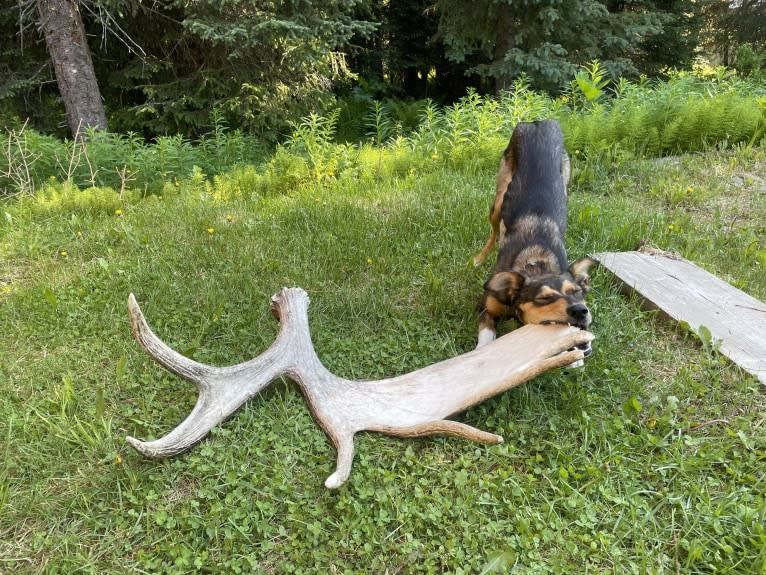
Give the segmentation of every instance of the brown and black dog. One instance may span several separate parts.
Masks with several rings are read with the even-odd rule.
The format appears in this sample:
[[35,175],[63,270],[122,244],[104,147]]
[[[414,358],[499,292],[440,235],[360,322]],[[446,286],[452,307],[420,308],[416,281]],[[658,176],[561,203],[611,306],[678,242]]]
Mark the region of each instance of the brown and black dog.
[[524,324],[564,323],[587,329],[592,319],[585,301],[590,279],[587,272],[593,261],[585,257],[569,265],[563,241],[567,224],[567,186],[570,168],[560,126],[553,120],[517,124],[501,159],[494,202],[490,212],[491,234],[482,252],[473,259],[476,266],[482,263],[497,241],[499,248],[498,258],[491,277],[484,285],[484,294],[479,303],[479,323],[478,348],[496,339],[496,322],[503,317],[514,317]]

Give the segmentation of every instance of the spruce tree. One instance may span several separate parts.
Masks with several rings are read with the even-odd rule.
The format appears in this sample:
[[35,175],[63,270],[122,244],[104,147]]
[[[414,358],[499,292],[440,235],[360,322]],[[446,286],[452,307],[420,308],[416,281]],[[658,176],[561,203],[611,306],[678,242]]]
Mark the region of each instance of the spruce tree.
[[476,56],[484,61],[470,70],[493,80],[497,91],[507,88],[515,78],[526,75],[535,87],[554,91],[562,89],[572,77],[578,66],[597,59],[615,76],[639,71],[630,58],[646,38],[661,33],[665,19],[655,10],[630,2],[605,2],[593,0],[513,0],[436,0],[440,15],[439,32],[449,58],[459,62]]
[[663,29],[661,33],[648,36],[641,43],[633,59],[634,64],[640,72],[649,76],[657,75],[668,69],[687,69],[692,66],[700,41],[700,35],[704,20],[701,7],[708,0],[654,0],[646,2],[646,9],[654,10],[663,22]]

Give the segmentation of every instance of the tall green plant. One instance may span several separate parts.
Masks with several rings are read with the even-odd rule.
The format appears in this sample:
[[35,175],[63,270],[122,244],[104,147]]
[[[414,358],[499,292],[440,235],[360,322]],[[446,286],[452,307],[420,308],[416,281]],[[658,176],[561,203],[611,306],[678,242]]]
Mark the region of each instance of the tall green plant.
[[381,146],[392,136],[394,135],[397,129],[396,125],[392,120],[389,108],[385,104],[378,101],[374,101],[371,108],[365,118],[365,125],[367,129],[366,136],[371,139],[374,145]]
[[289,140],[288,149],[295,154],[302,155],[308,160],[313,180],[319,185],[324,178],[334,176],[343,154],[346,150],[345,146],[335,144],[334,141],[339,112],[335,110],[324,117],[317,114],[311,114],[299,122],[293,124],[293,132]]
[[[281,190],[306,180],[315,185],[346,173],[367,174],[370,155],[376,156],[375,173],[408,173],[410,169],[427,170],[443,161],[464,167],[492,164],[518,122],[552,117],[561,121],[570,153],[589,159],[595,167],[619,156],[651,156],[761,141],[766,127],[766,90],[757,82],[749,82],[721,70],[711,79],[688,74],[675,74],[666,81],[646,80],[632,83],[623,79],[608,90],[603,69],[595,62],[580,76],[596,103],[585,105],[588,96],[553,98],[531,89],[523,78],[499,98],[488,98],[473,92],[446,109],[431,101],[424,104],[416,130],[396,137],[399,129],[388,104],[375,103],[365,117],[370,141],[362,145],[336,144],[339,110],[326,115],[312,114],[293,124],[291,137],[260,170],[267,176],[264,180],[254,179],[256,188],[270,181]],[[237,130],[230,131],[222,119],[213,133],[196,142],[179,136],[159,138],[147,146],[138,135],[95,134],[86,142],[59,141],[27,129],[8,132],[0,156],[0,195],[34,191],[49,178],[81,188],[90,186],[109,187],[119,191],[129,187],[158,193],[167,185],[175,185],[193,172],[210,179],[234,166],[264,163],[263,144]],[[396,168],[383,165],[388,160],[395,162]]]
[[571,96],[575,106],[580,104],[585,105],[591,105],[597,102],[604,94],[606,89],[610,82],[609,76],[606,70],[598,60],[593,60],[592,62],[584,66],[577,72],[568,92]]
[[564,114],[561,118],[569,147],[586,152],[618,144],[625,153],[653,156],[699,150],[716,144],[729,145],[749,141],[758,130],[764,115],[758,103],[758,94],[764,90],[755,83],[742,82],[729,74],[721,74],[713,79],[704,79],[688,74],[677,74],[662,82],[621,83],[619,91],[611,98],[600,101],[600,105],[576,113]]

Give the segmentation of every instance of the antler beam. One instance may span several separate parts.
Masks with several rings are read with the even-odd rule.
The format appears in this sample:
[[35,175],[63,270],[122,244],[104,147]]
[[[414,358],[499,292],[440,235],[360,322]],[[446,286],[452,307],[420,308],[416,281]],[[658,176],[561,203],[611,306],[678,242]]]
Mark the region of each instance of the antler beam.
[[336,471],[324,482],[328,488],[338,488],[349,478],[354,452],[354,435],[361,430],[375,431],[398,437],[415,437],[433,434],[448,434],[487,444],[502,443],[502,437],[446,418],[554,368],[565,366],[583,358],[583,352],[574,348],[593,339],[593,334],[573,327],[560,325],[527,325],[473,351],[400,376],[374,381],[353,381],[335,376],[324,367],[314,350],[308,326],[308,295],[300,288],[285,288],[271,298],[271,311],[281,324],[275,341],[264,353],[249,361],[229,367],[214,367],[196,362],[171,349],[152,332],[132,294],[128,303],[133,333],[146,352],[167,370],[196,384],[199,391],[197,403],[188,417],[168,434],[154,441],[143,442],[132,437],[126,439],[136,450],[149,457],[170,457],[186,451],[205,437],[211,429],[226,419],[273,380],[284,374],[298,383],[316,420],[333,442],[337,451]]

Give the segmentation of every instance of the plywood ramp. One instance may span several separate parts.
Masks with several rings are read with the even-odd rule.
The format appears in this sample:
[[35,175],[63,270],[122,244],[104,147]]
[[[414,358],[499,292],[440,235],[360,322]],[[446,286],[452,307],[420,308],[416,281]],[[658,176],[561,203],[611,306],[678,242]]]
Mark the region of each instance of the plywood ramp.
[[649,252],[606,252],[591,256],[617,277],[628,291],[637,293],[653,308],[659,309],[672,319],[687,322],[692,329],[697,330],[702,326],[709,330],[721,353],[766,384],[766,304],[741,291],[683,258],[657,251]]

